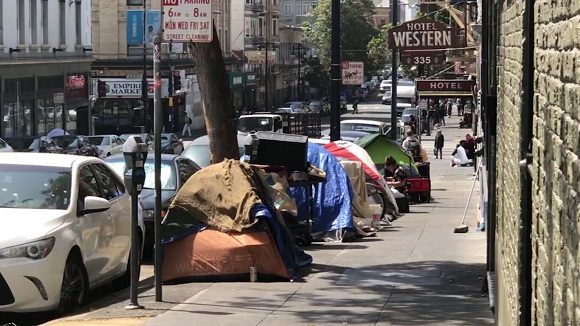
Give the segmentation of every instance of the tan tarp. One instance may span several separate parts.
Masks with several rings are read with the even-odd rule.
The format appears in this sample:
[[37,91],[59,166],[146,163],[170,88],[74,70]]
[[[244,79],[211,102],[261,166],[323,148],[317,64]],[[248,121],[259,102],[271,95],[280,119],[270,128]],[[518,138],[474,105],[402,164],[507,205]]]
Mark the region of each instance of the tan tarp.
[[250,165],[236,160],[226,160],[220,163],[209,166],[195,173],[180,190],[170,206],[164,225],[170,228],[172,224],[180,224],[187,228],[187,221],[193,220],[204,223],[220,231],[226,232],[235,231],[239,232],[252,226],[256,223],[250,217],[250,210],[256,204],[261,203],[254,179],[255,173]]
[[340,161],[340,163],[349,177],[353,194],[351,201],[352,203],[352,215],[357,228],[357,233],[364,236],[369,236],[373,234],[375,230],[372,228],[373,212],[371,209],[367,200],[368,196],[367,192],[365,174],[364,169],[361,162],[349,161]]
[[250,268],[255,267],[260,275],[268,275],[289,278],[288,271],[268,230],[256,231],[245,231],[241,233],[235,232],[226,233],[211,229],[207,229],[171,243],[164,245],[164,259],[162,267],[162,281],[167,281],[191,278],[214,277],[231,277],[236,276],[249,277]]

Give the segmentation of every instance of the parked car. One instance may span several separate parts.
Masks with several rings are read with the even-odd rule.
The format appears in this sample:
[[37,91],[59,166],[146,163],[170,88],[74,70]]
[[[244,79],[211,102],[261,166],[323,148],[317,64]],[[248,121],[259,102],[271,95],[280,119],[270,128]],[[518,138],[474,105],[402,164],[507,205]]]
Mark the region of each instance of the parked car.
[[[358,139],[370,134],[369,132],[359,131],[351,131],[341,130],[340,135],[340,140],[354,142]],[[323,140],[330,140],[330,130],[328,130],[328,135],[324,136],[319,139]]]
[[390,127],[388,123],[380,121],[370,120],[354,119],[349,120],[344,120],[340,122],[340,131],[360,131],[370,133],[379,133],[385,135]]
[[99,135],[95,136],[87,136],[88,140],[94,145],[98,147],[99,157],[104,158],[110,156],[114,154],[123,153],[123,148],[124,140],[118,136],[114,135]]
[[8,142],[15,152],[25,152],[48,153],[57,153],[61,154],[65,151],[57,145],[50,137],[42,136],[37,138],[33,137],[18,137],[10,138],[6,140]]
[[330,113],[330,104],[322,100],[314,100],[309,102],[309,111],[318,113],[322,115],[326,115]]
[[[195,162],[185,157],[169,154],[161,154],[161,172],[160,176],[161,182],[162,217],[164,215],[179,190],[192,175],[201,169]],[[145,250],[149,250],[153,247],[154,239],[154,215],[155,183],[154,156],[149,154],[144,165],[146,176],[142,191],[139,196],[143,206],[143,212],[146,234],[144,241]],[[119,175],[125,174],[126,166],[123,154],[117,154],[105,158],[105,163]]]
[[183,140],[179,139],[175,133],[162,133],[161,136],[161,149],[162,153],[179,155],[184,151]]
[[146,142],[148,145],[149,150],[152,151],[154,150],[154,139],[152,135],[145,133],[143,134],[121,134],[119,137],[124,141],[125,141],[131,136],[140,136],[142,140]]
[[288,102],[283,105],[283,107],[291,107],[294,113],[303,112],[307,112],[308,110],[308,109],[305,104],[305,103],[298,101],[291,101],[293,102]]
[[51,137],[59,147],[63,149],[65,154],[69,154],[85,156],[90,156],[99,157],[99,151],[98,147],[92,144],[86,136],[61,135],[57,136]]
[[13,152],[13,151],[12,147],[8,144],[2,139],[0,137],[0,153],[3,152]]
[[[74,310],[84,301],[90,289],[112,281],[121,286],[129,285],[129,255],[131,248],[131,238],[130,199],[120,178],[98,158],[40,153],[8,153],[0,156],[0,188],[5,189],[0,194],[0,215],[8,218],[2,219],[0,226],[0,312],[27,312],[56,310],[62,313]],[[142,218],[139,222],[141,236],[144,233]]]
[[[189,158],[202,168],[208,166],[212,164],[210,156],[209,145],[209,140],[208,136],[201,136],[192,141],[184,151],[182,154],[182,156]],[[249,144],[250,141],[247,135],[238,135],[237,137],[240,154],[240,157],[244,157],[245,149],[244,145]]]

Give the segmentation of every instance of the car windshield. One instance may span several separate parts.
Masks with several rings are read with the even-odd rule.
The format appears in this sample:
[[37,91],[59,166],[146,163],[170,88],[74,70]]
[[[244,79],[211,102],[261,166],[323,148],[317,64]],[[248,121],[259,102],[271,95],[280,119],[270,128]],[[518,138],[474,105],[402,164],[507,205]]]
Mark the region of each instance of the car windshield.
[[379,126],[367,124],[353,123],[341,123],[340,126],[341,130],[348,131],[359,131],[371,133],[380,133],[380,129]]
[[91,144],[99,146],[103,145],[103,146],[111,144],[110,143],[110,137],[108,136],[95,136],[93,137],[88,137],[89,140]]
[[302,107],[302,103],[298,102],[289,102],[284,105],[287,107],[289,107],[293,109],[301,109]]
[[260,117],[253,116],[249,117],[240,118],[238,124],[238,130],[243,132],[260,131],[272,131],[273,119],[268,117]]
[[[175,167],[173,162],[167,161],[161,161],[161,190],[177,190],[177,181]],[[154,184],[155,179],[154,174],[154,159],[148,159],[145,163],[144,167],[146,176],[143,188],[154,189],[155,185]],[[115,159],[113,160],[106,160],[106,162],[116,173],[120,175],[124,175],[125,171],[125,164],[124,159]]]
[[[181,155],[192,160],[193,161],[202,168],[211,165],[209,150],[209,145],[205,144],[201,144],[197,145],[191,144],[193,145],[188,146]],[[245,151],[244,147],[239,147],[240,157],[244,155]]]
[[6,208],[51,209],[66,210],[70,204],[71,184],[71,175],[70,168],[60,167],[34,166],[19,164],[2,164],[0,167],[0,207]]
[[54,137],[53,139],[58,146],[62,148],[77,148],[78,146],[78,141],[77,137]]

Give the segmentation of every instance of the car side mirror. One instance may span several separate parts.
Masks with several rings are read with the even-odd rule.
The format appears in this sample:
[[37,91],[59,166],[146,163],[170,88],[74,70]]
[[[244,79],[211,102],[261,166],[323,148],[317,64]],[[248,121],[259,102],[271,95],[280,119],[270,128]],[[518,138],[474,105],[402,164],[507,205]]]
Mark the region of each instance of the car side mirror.
[[183,144],[183,139],[180,139],[177,141],[181,144]]
[[80,217],[81,216],[93,213],[102,212],[107,210],[110,209],[111,205],[109,201],[103,198],[92,196],[87,196],[84,200],[84,209],[79,212]]

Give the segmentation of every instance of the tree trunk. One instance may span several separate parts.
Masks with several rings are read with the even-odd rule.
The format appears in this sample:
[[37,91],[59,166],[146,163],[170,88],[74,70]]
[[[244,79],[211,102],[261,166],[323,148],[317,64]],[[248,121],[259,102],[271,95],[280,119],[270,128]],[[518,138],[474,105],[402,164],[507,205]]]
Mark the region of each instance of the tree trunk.
[[212,163],[218,163],[227,158],[239,159],[239,151],[237,141],[237,128],[235,124],[235,114],[232,107],[229,84],[225,67],[225,65],[216,30],[214,25],[213,34],[213,40],[209,43],[190,43],[193,55],[195,69],[200,88],[206,128],[209,139],[209,145]]

